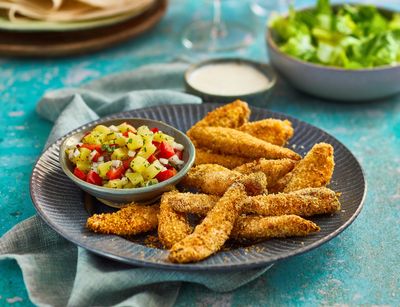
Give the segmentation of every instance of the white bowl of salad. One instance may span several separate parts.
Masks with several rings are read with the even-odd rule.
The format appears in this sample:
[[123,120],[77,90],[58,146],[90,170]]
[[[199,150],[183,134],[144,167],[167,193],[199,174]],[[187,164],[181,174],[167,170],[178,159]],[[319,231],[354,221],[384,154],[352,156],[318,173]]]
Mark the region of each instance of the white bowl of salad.
[[195,148],[189,138],[182,132],[162,122],[150,119],[132,118],[125,118],[97,122],[83,126],[78,131],[64,140],[60,147],[60,153],[59,157],[61,166],[66,175],[86,192],[108,203],[148,202],[158,198],[161,194],[172,189],[186,174],[194,162],[195,156]]
[[400,12],[365,4],[340,4],[330,5],[329,0],[318,0],[315,7],[297,10],[291,9],[288,15],[284,16],[277,15],[270,18],[266,39],[270,61],[272,66],[297,89],[322,98],[345,101],[363,101],[383,98],[400,92],[399,82],[400,78]]

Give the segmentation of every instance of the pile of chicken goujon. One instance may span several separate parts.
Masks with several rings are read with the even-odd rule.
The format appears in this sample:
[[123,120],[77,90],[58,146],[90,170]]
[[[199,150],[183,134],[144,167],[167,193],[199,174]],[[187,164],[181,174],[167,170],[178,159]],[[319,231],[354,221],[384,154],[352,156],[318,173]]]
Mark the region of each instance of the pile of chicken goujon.
[[[254,122],[249,122],[250,110],[247,103],[238,100],[213,110],[186,132],[196,146],[196,166],[192,168],[182,182],[184,188],[195,188],[199,193],[172,191],[162,195],[160,203],[150,206],[131,204],[114,213],[92,215],[87,222],[87,227],[95,232],[128,236],[157,229],[159,240],[165,248],[169,249],[169,261],[179,263],[197,262],[207,258],[222,249],[227,240],[234,240],[238,242],[258,242],[266,239],[309,235],[320,230],[319,226],[304,218],[321,214],[332,214],[340,210],[339,194],[325,187],[330,181],[334,168],[334,154],[332,145],[324,143],[315,144],[303,158],[292,150],[283,147],[292,136],[294,132],[290,121],[269,118]],[[200,216],[200,222],[194,226],[190,224],[188,217],[191,213]]]

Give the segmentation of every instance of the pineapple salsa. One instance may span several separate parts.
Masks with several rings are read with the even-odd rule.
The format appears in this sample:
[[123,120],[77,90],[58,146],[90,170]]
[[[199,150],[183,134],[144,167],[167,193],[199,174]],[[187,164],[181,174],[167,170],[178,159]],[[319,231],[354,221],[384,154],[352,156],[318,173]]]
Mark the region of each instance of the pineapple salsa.
[[110,188],[133,188],[149,186],[166,180],[174,176],[184,163],[182,156],[184,148],[181,144],[176,143],[172,137],[155,128],[150,129],[146,126],[141,126],[136,129],[131,125],[125,122],[117,126],[112,125],[108,127],[103,125],[99,125],[85,135],[77,145],[69,147],[66,151],[68,158],[74,165],[74,175],[89,183]]

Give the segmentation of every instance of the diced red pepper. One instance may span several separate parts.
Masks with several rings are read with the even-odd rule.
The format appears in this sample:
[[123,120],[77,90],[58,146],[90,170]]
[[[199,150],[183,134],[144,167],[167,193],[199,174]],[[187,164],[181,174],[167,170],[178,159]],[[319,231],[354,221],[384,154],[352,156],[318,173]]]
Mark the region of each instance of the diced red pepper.
[[80,179],[86,181],[86,175],[87,177],[86,173],[79,169],[80,168],[75,167],[74,171],[74,175]]
[[161,143],[156,141],[152,141],[152,144],[158,149]]
[[92,161],[95,162],[97,162],[101,155],[97,150],[96,151],[93,157],[92,156]]
[[163,158],[167,159],[171,157],[175,154],[173,147],[168,143],[165,141],[164,141],[160,144],[159,148],[160,152],[159,154],[159,158]]
[[128,136],[129,132],[131,133],[135,133],[135,132],[129,129],[128,130],[122,133],[122,134],[124,137],[128,137],[129,135]]
[[133,157],[131,157],[127,159],[122,161],[123,162],[123,166],[125,170],[129,169],[130,168],[130,164],[133,159]]
[[174,169],[168,169],[157,174],[156,177],[159,182],[165,181],[166,180],[176,175],[177,172],[176,169],[172,168]]
[[180,160],[182,160],[183,156],[183,152],[180,150],[175,150],[175,153]]
[[150,131],[153,131],[151,132],[155,133],[159,132],[159,129],[155,127],[153,128],[151,128]]
[[100,153],[102,152],[101,145],[97,144],[83,144],[79,147],[86,148],[92,151],[93,150],[95,150],[99,152]]
[[151,163],[155,161],[156,159],[157,161],[157,159],[154,154],[153,154],[149,156],[147,160],[150,164]]
[[163,165],[168,169],[175,169],[173,165],[169,164],[165,164],[167,165]]
[[116,179],[120,179],[123,175],[125,171],[125,168],[122,166],[121,166],[117,168],[111,168],[106,174],[107,178],[110,180]]
[[89,183],[97,185],[102,185],[102,180],[100,176],[95,172],[93,171],[89,171],[87,175],[86,181]]

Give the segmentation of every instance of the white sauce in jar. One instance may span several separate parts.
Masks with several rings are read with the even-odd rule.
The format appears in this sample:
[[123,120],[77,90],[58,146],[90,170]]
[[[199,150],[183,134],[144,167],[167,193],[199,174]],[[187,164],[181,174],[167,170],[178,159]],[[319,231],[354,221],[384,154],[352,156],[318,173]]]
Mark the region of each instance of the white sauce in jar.
[[197,69],[190,74],[187,81],[194,89],[208,94],[224,96],[233,96],[250,94],[268,89],[269,85],[269,80],[265,75],[255,68],[250,65],[231,62],[233,63],[219,63],[206,65]]

